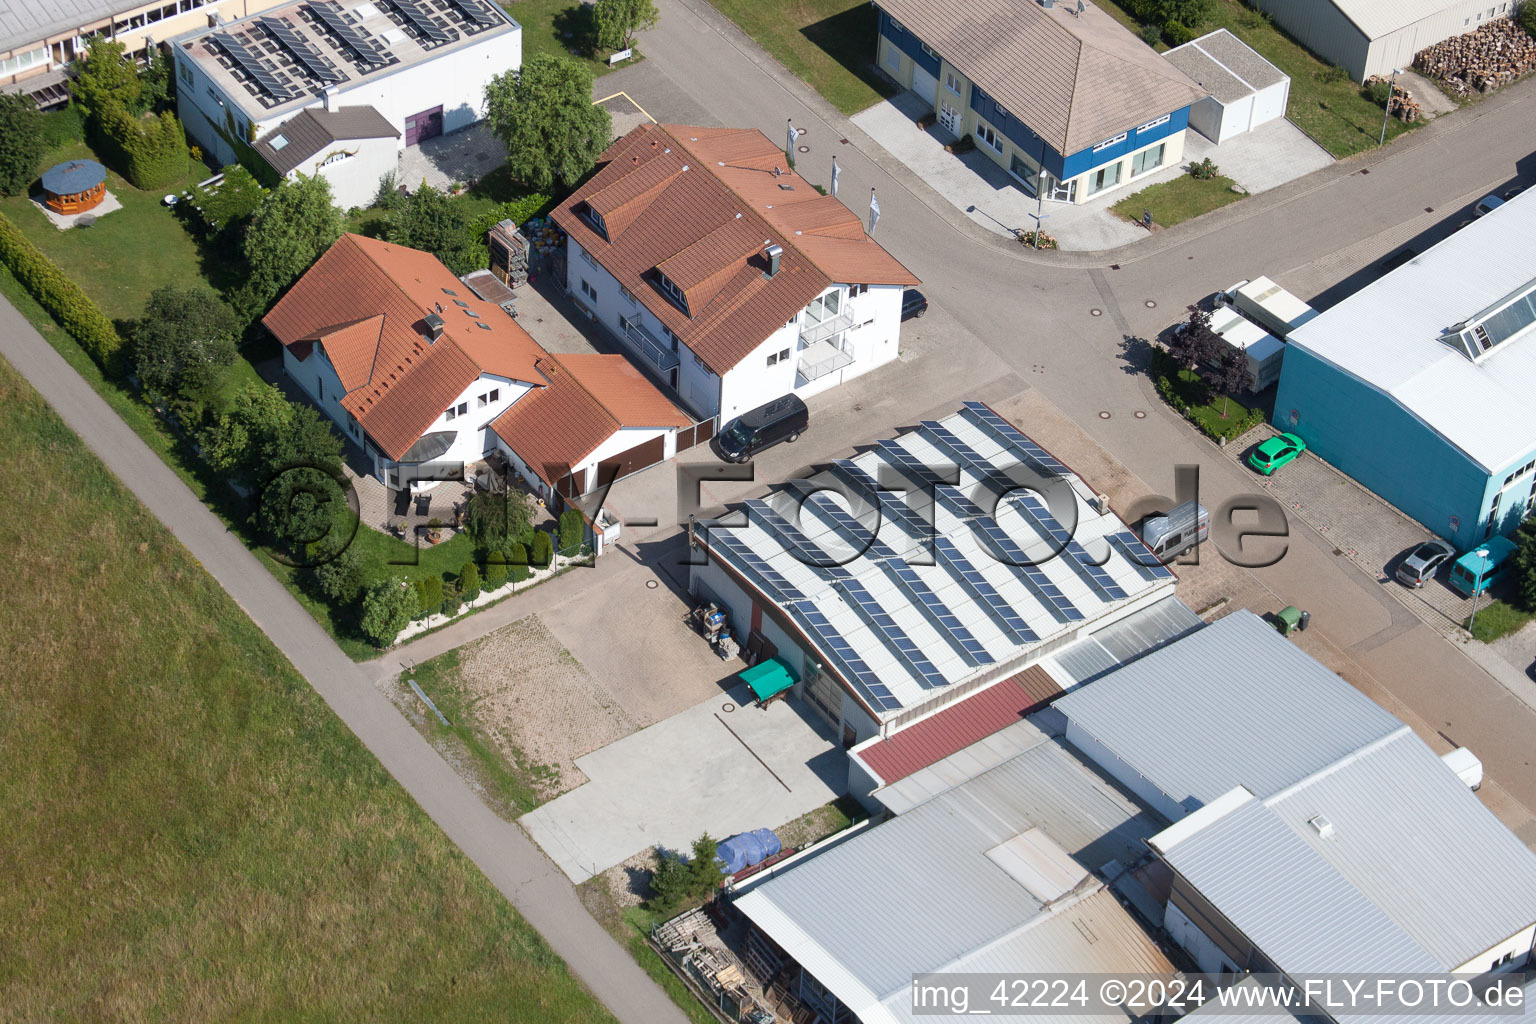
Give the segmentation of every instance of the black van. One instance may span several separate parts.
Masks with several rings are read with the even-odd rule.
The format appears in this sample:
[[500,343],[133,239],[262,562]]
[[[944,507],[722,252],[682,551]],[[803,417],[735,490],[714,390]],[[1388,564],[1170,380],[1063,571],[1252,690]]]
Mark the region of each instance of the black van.
[[724,460],[732,462],[746,462],[762,451],[782,441],[794,442],[808,428],[809,410],[798,396],[790,394],[748,412],[728,422],[712,441],[712,449]]

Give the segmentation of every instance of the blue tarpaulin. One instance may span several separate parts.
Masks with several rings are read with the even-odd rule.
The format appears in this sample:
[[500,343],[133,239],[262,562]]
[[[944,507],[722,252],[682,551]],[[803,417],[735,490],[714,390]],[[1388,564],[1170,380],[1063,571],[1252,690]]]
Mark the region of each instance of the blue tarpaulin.
[[782,843],[771,829],[761,828],[733,836],[717,845],[717,859],[722,863],[725,873],[733,874],[749,866],[755,865],[781,851]]

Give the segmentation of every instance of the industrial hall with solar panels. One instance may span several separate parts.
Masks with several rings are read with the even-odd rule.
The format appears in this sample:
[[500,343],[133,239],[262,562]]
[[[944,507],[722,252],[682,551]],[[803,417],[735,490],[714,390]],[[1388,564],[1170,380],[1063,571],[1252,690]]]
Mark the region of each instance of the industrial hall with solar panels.
[[[1116,646],[1093,638],[1129,628],[1148,633],[1137,649],[1183,634],[1196,619],[1174,598],[1175,579],[1077,475],[984,404],[970,401],[959,411],[816,469],[812,475],[694,526],[690,590],[728,613],[740,643],[756,658],[776,658],[797,682],[796,693],[837,729],[846,747],[908,724],[993,684],[1039,670],[1043,658],[1089,644],[1100,654]],[[1052,662],[1051,677],[1074,678]]]
[[221,164],[240,162],[236,146],[250,145],[281,176],[321,173],[330,178],[340,206],[363,205],[358,197],[371,198],[382,174],[393,169],[399,150],[480,120],[485,87],[494,76],[521,67],[521,27],[493,0],[303,0],[180,36],[170,41],[177,72],[179,114],[189,133]]

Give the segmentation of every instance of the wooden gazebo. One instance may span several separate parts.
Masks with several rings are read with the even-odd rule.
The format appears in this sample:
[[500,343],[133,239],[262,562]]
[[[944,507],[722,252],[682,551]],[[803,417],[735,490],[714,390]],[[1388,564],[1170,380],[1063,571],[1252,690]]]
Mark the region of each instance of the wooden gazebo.
[[75,214],[92,209],[103,200],[106,190],[106,170],[100,163],[90,160],[74,160],[56,165],[44,172],[41,179],[45,205],[60,214]]

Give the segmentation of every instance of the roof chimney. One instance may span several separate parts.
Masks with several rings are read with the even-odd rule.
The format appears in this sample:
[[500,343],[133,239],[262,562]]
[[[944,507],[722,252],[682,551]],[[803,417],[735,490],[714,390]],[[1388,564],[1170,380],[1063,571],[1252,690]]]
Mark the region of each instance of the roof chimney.
[[334,85],[330,85],[323,90],[324,100],[324,109],[328,112],[334,112],[337,110],[339,98],[339,89]]
[[429,344],[434,342],[442,336],[444,328],[444,322],[442,318],[435,313],[430,313],[425,316],[424,321],[427,331]]
[[768,270],[766,276],[770,278],[776,275],[780,266],[780,262],[783,252],[782,247],[776,244],[769,244],[763,252],[766,257],[768,262]]

